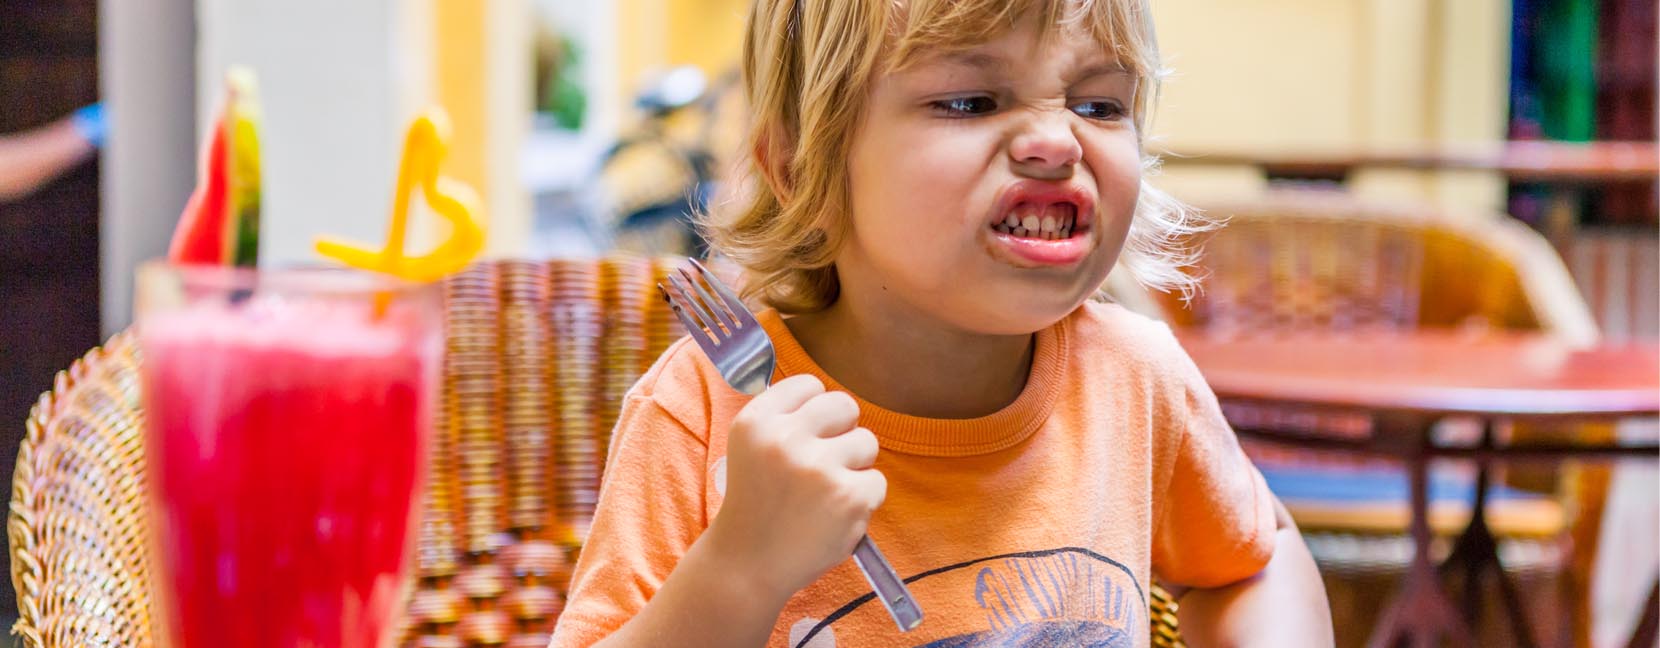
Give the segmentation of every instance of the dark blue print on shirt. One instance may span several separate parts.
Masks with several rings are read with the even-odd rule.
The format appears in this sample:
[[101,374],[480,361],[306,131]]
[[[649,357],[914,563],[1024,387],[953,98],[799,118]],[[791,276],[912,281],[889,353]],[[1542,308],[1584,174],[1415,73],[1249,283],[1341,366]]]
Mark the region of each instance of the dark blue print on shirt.
[[[964,597],[983,614],[983,626],[964,633],[919,644],[915,648],[1049,648],[1054,647],[1135,648],[1138,636],[1147,633],[1145,594],[1133,573],[1123,564],[1087,549],[1069,547],[1049,550],[998,555],[936,568],[905,580],[921,602],[942,597]],[[812,639],[822,633],[833,632],[836,622],[852,614],[886,614],[872,594],[865,594],[834,612],[793,643],[794,648],[810,648]],[[950,590],[929,591],[943,584]],[[968,581],[965,569],[974,575]]]

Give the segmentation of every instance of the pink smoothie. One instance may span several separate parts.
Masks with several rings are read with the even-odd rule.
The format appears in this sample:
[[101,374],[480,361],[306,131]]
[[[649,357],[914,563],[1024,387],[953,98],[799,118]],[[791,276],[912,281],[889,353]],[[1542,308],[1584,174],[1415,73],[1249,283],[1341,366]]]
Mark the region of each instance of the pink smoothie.
[[152,493],[162,613],[176,648],[266,647],[379,648],[392,643],[412,540],[441,344],[439,328],[430,314],[396,306],[382,318],[372,318],[367,301],[332,303],[257,297],[236,304],[212,299],[176,311],[147,315],[141,322],[149,481]]

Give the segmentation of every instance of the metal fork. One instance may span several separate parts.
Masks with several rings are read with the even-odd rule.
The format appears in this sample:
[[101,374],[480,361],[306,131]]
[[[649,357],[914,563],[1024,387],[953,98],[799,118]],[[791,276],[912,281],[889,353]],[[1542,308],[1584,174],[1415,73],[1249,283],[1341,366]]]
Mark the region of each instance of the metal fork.
[[[749,395],[758,394],[768,388],[776,361],[776,353],[770,339],[749,310],[734,293],[696,260],[689,260],[697,272],[697,277],[683,268],[668,277],[674,292],[658,283],[659,289],[689,333],[717,368],[724,379],[736,390]],[[853,559],[901,631],[911,631],[921,623],[923,614],[903,581],[868,536],[863,536],[854,548]]]

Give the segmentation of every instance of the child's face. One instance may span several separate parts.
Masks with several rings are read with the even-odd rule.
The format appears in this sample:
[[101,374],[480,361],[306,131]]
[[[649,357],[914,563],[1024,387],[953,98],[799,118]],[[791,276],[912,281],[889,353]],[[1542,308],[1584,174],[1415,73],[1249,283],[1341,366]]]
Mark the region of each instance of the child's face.
[[978,334],[1026,334],[1057,322],[1097,290],[1113,266],[1128,230],[1137,200],[1140,177],[1140,147],[1131,114],[1137,83],[1096,41],[1077,31],[1062,30],[1040,43],[1037,23],[1028,19],[1002,37],[962,51],[931,54],[900,71],[876,78],[854,138],[850,167],[854,231],[836,262],[845,298],[882,300],[934,317],[951,326]]

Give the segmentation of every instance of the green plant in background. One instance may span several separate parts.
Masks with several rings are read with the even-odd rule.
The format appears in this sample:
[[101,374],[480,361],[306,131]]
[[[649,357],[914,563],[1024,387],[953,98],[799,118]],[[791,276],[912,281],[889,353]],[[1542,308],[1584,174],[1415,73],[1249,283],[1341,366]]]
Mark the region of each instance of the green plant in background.
[[1547,0],[1533,3],[1539,13],[1533,53],[1538,70],[1538,90],[1543,134],[1550,140],[1589,141],[1596,136],[1596,54],[1598,43],[1598,0]]
[[552,41],[551,76],[543,88],[538,107],[539,111],[550,114],[559,127],[572,130],[580,129],[584,120],[586,108],[586,96],[580,81],[580,53],[575,43],[570,38],[556,37]]

